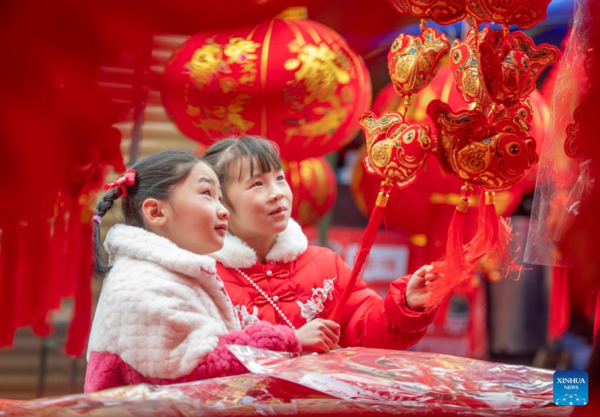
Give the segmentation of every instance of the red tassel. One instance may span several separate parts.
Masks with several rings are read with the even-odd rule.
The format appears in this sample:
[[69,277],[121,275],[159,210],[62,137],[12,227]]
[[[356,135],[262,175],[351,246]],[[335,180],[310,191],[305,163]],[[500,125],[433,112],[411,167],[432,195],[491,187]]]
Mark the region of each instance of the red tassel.
[[595,351],[596,347],[596,341],[598,337],[598,333],[600,329],[600,295],[598,291],[597,290],[596,295],[595,313],[594,322],[594,337],[593,348]]
[[13,340],[13,334],[16,327],[16,319],[15,315],[17,272],[19,262],[18,251],[18,219],[10,218],[2,227],[2,232],[0,235],[0,336],[0,348],[12,346]]
[[548,334],[547,338],[549,343],[561,339],[563,335],[568,328],[569,324],[569,314],[570,310],[569,301],[569,287],[568,282],[569,268],[553,266],[552,271],[552,280],[550,298],[550,303],[548,329]]
[[328,319],[339,323],[341,318],[341,314],[346,303],[353,291],[359,276],[367,264],[368,255],[379,230],[389,195],[392,187],[390,182],[386,180],[381,182],[379,195],[375,206],[372,212],[367,226],[359,242],[357,250],[354,259],[354,264],[351,275],[345,289],[337,301],[335,306]]
[[[84,351],[91,326],[92,294],[91,289],[92,267],[92,252],[91,248],[92,236],[92,223],[85,221],[81,226],[81,252],[78,260],[79,264],[75,295],[75,306],[71,323],[69,329],[67,341],[65,348],[65,353],[70,356],[79,357]],[[85,207],[84,210],[89,210]]]
[[467,262],[464,249],[464,230],[466,222],[466,214],[473,189],[467,182],[461,189],[461,201],[453,214],[448,231],[448,235],[446,247],[446,254],[442,259],[433,263],[434,268],[433,272],[444,272],[444,278],[432,281],[428,287],[430,294],[425,304],[425,309],[428,311],[440,305],[465,278],[472,275],[472,271]]
[[[482,197],[479,208],[479,213],[477,221],[477,230],[474,236],[468,244],[463,246],[463,233],[465,218],[465,213],[458,209],[454,215],[449,229],[446,256],[440,261],[434,262],[434,271],[444,272],[444,278],[432,282],[428,288],[430,295],[425,305],[426,310],[431,310],[450,295],[454,289],[461,285],[473,276],[476,266],[483,257],[488,256],[494,260],[506,274],[512,271],[521,271],[522,267],[514,263],[510,256],[512,252],[510,245],[512,238],[510,223],[503,219],[499,219],[496,212],[493,192],[482,192]],[[463,200],[466,192],[463,189]]]

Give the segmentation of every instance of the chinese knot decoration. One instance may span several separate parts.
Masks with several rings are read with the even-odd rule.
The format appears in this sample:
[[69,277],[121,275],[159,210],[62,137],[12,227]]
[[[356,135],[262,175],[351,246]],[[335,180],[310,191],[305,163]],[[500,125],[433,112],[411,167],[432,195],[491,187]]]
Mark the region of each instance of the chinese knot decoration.
[[370,106],[371,96],[370,78],[364,62],[342,37],[327,27],[306,19],[276,18],[253,27],[223,32],[203,32],[190,37],[172,56],[165,69],[165,85],[162,95],[164,105],[181,131],[190,138],[207,145],[224,137],[246,134],[266,137],[280,145],[281,157],[291,162],[320,156],[336,150],[352,139],[357,130],[355,121]]

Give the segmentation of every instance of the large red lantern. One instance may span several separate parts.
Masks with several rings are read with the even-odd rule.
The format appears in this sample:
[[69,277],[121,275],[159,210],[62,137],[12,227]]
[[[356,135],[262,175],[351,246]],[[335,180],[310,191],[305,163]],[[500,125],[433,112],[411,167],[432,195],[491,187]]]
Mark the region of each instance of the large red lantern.
[[331,166],[323,156],[318,158],[310,158],[300,161],[283,161],[284,172],[293,194],[292,216],[302,226],[314,224],[318,222],[329,210],[333,205],[335,201],[337,193],[337,186],[334,172]]
[[209,145],[224,137],[244,134],[265,136],[280,145],[282,158],[296,161],[323,155],[336,150],[352,139],[357,131],[359,116],[370,107],[371,97],[370,78],[364,62],[337,33],[318,23],[303,19],[276,18],[255,26],[229,31],[201,32],[188,39],[173,55],[166,67],[163,103],[182,132],[194,140]]

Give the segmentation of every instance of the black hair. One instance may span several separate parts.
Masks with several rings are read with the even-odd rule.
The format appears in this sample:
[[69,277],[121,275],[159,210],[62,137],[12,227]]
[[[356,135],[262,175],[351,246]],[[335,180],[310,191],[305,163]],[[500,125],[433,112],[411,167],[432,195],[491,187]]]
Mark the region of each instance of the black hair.
[[[154,198],[158,200],[167,200],[170,196],[173,186],[184,180],[196,164],[201,161],[199,157],[184,151],[164,151],[145,157],[131,167],[135,172],[135,185],[126,186],[127,193],[122,199],[122,210],[126,224],[142,228],[145,227],[142,211],[142,203],[149,198]],[[94,221],[93,243],[94,261],[94,271],[97,275],[104,276],[110,270],[110,266],[103,260],[100,224]],[[112,208],[114,201],[124,193],[119,186],[107,191],[97,204],[94,215],[102,217]]]
[[[239,162],[244,159],[249,160],[250,176],[254,175],[254,165],[256,160],[262,173],[278,170],[282,169],[279,152],[279,147],[275,143],[263,138],[252,136],[244,136],[237,138],[229,138],[218,141],[207,149],[203,157],[203,161],[209,164],[215,171],[218,175],[222,190],[223,196],[223,200],[229,209],[233,210],[227,195],[227,188],[234,174],[231,167],[235,162]],[[238,175],[239,180],[242,174],[241,166]]]

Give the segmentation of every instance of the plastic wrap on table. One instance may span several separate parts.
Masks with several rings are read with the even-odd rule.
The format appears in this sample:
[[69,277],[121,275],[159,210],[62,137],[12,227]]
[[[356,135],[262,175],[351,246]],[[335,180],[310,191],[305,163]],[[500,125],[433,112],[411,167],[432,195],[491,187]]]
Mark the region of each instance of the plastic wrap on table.
[[296,410],[297,406],[291,403],[297,399],[331,399],[329,395],[286,381],[266,376],[247,374],[167,386],[154,386],[145,384],[111,389],[90,394],[84,394],[24,401],[0,402],[0,415],[74,416],[79,415],[151,416],[210,415],[231,415],[236,412],[240,415],[260,415],[264,413],[276,414]]
[[354,415],[541,416],[568,416],[574,411],[572,407],[558,407],[549,405],[552,398],[552,372],[521,366],[504,365],[444,355],[358,348],[336,351],[328,355],[308,356],[292,359],[290,355],[237,346],[232,348],[255,373],[167,386],[139,385],[112,389],[94,393],[26,401],[0,402],[0,415],[56,416],[197,416],[334,415]]
[[255,374],[270,375],[317,390],[343,400],[365,402],[384,402],[388,405],[397,404],[401,406],[411,405],[413,409],[425,409],[443,411],[497,412],[512,413],[543,408],[552,409],[553,372],[525,366],[507,365],[445,355],[428,353],[356,348],[338,350],[326,355],[309,355],[287,360],[271,356],[271,352],[245,346],[229,346],[231,350],[248,369]]
[[589,161],[582,160],[578,153],[578,107],[582,97],[588,89],[590,63],[591,55],[588,50],[588,40],[590,25],[590,19],[594,18],[588,11],[587,0],[576,0],[574,24],[563,55],[561,59],[550,105],[550,119],[541,151],[529,232],[524,257],[526,263],[565,267],[570,266],[569,260],[560,253],[558,246],[578,212],[581,203],[591,191],[594,182],[589,173]]

